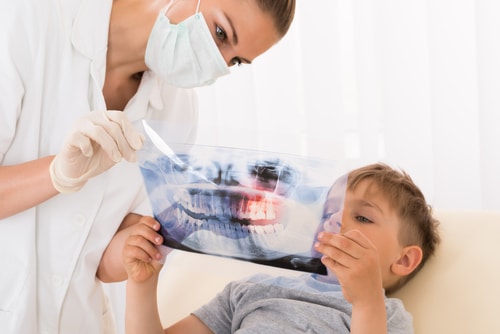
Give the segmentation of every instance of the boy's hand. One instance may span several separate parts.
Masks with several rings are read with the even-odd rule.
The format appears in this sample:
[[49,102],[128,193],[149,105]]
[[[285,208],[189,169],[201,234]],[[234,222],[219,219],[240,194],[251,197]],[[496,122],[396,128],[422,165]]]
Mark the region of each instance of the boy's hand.
[[157,275],[162,267],[162,255],[158,249],[158,245],[162,245],[163,237],[157,232],[160,228],[160,224],[152,217],[145,216],[141,218],[139,222],[133,226],[129,227],[130,231],[129,236],[127,237],[123,251],[123,259],[125,268],[129,279],[139,283],[147,280],[155,275]]
[[319,242],[315,246],[316,250],[324,254],[322,261],[325,266],[335,274],[341,285],[344,296],[353,306],[358,303],[370,303],[378,301],[383,297],[383,286],[378,253],[374,245],[358,230],[351,230],[342,235],[325,232],[319,233],[318,238]]

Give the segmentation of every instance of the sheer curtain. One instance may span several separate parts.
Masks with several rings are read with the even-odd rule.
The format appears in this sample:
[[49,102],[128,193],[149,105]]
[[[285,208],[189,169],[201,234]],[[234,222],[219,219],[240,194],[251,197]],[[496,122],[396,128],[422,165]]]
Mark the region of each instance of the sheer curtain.
[[298,0],[296,18],[287,36],[251,65],[234,68],[231,75],[219,79],[215,85],[200,89],[200,122],[199,143],[256,149],[334,159],[347,169],[372,162],[382,161],[408,171],[434,207],[448,209],[458,208],[500,210],[500,101],[500,1],[496,0],[318,0],[310,1]]

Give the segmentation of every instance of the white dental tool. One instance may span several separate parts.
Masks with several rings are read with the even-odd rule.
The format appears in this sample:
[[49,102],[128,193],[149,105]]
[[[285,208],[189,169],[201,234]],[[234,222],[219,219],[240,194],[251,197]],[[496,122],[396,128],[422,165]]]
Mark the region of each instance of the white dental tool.
[[176,164],[184,170],[189,172],[210,184],[215,184],[214,182],[209,180],[203,175],[195,170],[190,166],[180,159],[175,153],[161,137],[149,126],[145,120],[141,120],[146,133],[154,145],[174,163]]

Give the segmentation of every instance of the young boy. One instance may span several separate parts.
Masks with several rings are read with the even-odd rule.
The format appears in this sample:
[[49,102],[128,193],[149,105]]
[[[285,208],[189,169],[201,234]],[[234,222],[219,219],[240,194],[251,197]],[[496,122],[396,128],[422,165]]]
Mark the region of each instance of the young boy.
[[[128,276],[126,320],[127,333],[232,333],[238,330],[253,333],[412,333],[412,318],[399,300],[386,297],[386,293],[394,292],[414,276],[433,253],[439,241],[437,229],[438,223],[433,217],[422,193],[405,172],[395,170],[384,164],[373,164],[349,172],[342,213],[337,213],[333,204],[338,203],[338,187],[332,187],[324,207],[324,229],[318,235],[314,248],[323,255],[322,261],[328,269],[328,276],[307,274],[297,277],[274,277],[257,275],[249,279],[231,283],[210,302],[167,329],[162,328],[157,310],[156,289],[161,264],[155,260],[161,258],[155,245],[161,244],[161,237],[155,231],[159,229],[159,223],[149,217],[143,218],[139,224],[130,229],[130,236],[126,239],[123,255]],[[329,227],[337,223],[341,216],[341,234],[331,233]]]

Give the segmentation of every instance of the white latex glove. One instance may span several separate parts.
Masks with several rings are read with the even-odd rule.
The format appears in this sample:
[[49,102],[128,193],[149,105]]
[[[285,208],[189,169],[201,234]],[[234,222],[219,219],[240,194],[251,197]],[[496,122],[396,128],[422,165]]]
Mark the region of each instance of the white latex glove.
[[130,162],[136,161],[136,151],[142,147],[144,138],[133,126],[124,113],[119,111],[92,111],[89,115],[78,120],[73,131],[66,140],[61,151],[56,156],[50,166],[50,173],[54,187],[61,193],[68,193],[80,190],[89,179],[107,170],[123,158]]

